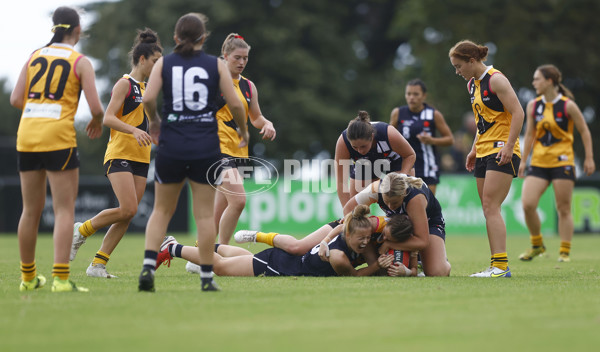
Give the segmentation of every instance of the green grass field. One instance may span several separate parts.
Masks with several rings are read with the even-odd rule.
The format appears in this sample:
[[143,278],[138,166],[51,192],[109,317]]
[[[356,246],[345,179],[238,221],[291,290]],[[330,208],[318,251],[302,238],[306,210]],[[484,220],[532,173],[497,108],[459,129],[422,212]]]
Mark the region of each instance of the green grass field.
[[[108,267],[119,279],[88,278],[84,271],[102,240],[100,233],[88,240],[71,266],[72,278],[77,284],[90,288],[90,293],[52,294],[48,285],[39,291],[25,294],[18,291],[20,279],[18,250],[16,235],[0,235],[0,247],[4,254],[0,259],[0,351],[259,351],[403,351],[596,351],[600,345],[600,261],[597,254],[600,247],[600,236],[578,236],[573,240],[572,263],[557,263],[558,239],[554,237],[545,238],[549,254],[530,263],[519,262],[517,255],[529,245],[526,236],[509,236],[509,258],[513,279],[475,279],[467,276],[489,264],[487,239],[483,237],[449,236],[447,240],[448,257],[453,266],[451,278],[236,278],[222,277],[217,279],[223,291],[218,293],[201,293],[198,277],[185,272],[185,260],[174,260],[169,268],[163,266],[156,273],[156,293],[137,293],[137,281],[143,254],[143,236],[132,235],[125,238],[113,255]],[[39,236],[37,258],[38,270],[50,280],[52,261],[51,236]],[[179,242],[193,244],[192,237],[178,236]],[[265,247],[250,245],[252,252]]]

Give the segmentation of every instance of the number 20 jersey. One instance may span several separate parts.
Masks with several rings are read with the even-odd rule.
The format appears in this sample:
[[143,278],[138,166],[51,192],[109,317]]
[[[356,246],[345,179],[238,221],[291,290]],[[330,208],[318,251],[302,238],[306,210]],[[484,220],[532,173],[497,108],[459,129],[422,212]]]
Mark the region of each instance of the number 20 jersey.
[[220,92],[219,86],[220,78],[218,70],[218,59],[201,51],[195,51],[192,56],[184,56],[174,53],[164,57],[162,73],[163,85],[163,112],[158,153],[178,160],[192,160],[205,159],[220,155],[218,128],[216,117],[217,108],[216,99]]
[[42,152],[53,151],[76,147],[76,134],[73,124],[79,101],[81,90],[80,80],[75,71],[76,63],[84,56],[69,45],[57,43],[34,51],[27,64],[24,106],[17,134],[17,150],[21,152]]

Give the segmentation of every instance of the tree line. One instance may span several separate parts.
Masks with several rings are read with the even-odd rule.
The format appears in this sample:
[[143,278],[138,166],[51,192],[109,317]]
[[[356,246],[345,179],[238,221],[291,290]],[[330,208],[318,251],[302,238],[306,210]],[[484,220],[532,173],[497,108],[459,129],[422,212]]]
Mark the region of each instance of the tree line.
[[[84,7],[97,19],[86,31],[89,37],[81,42],[82,52],[95,59],[98,78],[107,82],[109,87],[130,68],[128,54],[137,30],[148,26],[159,33],[166,54],[172,52],[174,23],[186,12],[201,12],[208,16],[207,28],[211,32],[204,49],[210,54],[219,55],[222,42],[230,32],[240,33],[251,46],[249,62],[244,75],[258,85],[262,113],[274,123],[278,133],[277,141],[262,143],[255,128],[251,135],[251,152],[271,159],[310,158],[323,151],[332,154],[338,136],[360,109],[368,111],[374,120],[388,121],[392,108],[404,104],[404,87],[407,81],[419,77],[427,83],[428,102],[442,112],[453,132],[461,128],[463,115],[470,110],[466,82],[455,74],[448,58],[448,50],[460,39],[469,39],[491,47],[487,64],[492,64],[509,78],[524,106],[535,94],[530,83],[536,66],[548,63],[555,64],[562,71],[565,85],[572,90],[588,121],[592,134],[600,134],[600,125],[594,111],[600,111],[600,81],[600,25],[595,15],[600,9],[600,2],[592,0],[527,0],[447,1],[423,0],[322,1],[264,0],[179,0],[161,1],[123,0],[118,2],[97,2]],[[98,174],[108,136],[107,130],[100,141],[78,140],[82,162],[81,174]],[[0,105],[4,122],[0,127],[0,136],[15,136],[20,113],[8,104],[8,92],[5,87]],[[575,154],[583,156],[581,141],[576,137]],[[103,101],[108,102],[110,93],[109,89],[101,93]],[[600,155],[600,143],[595,143],[595,155]]]

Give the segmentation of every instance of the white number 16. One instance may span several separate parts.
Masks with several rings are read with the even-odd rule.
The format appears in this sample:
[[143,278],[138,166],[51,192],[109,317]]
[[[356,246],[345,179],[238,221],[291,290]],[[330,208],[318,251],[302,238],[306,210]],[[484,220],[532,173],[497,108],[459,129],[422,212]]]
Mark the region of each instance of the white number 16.
[[208,96],[208,89],[206,85],[195,80],[200,79],[208,79],[209,77],[207,72],[204,68],[198,67],[193,67],[183,72],[183,67],[179,66],[174,66],[172,69],[172,85],[173,107],[173,111],[183,111],[185,107],[193,111],[200,111],[206,107]]

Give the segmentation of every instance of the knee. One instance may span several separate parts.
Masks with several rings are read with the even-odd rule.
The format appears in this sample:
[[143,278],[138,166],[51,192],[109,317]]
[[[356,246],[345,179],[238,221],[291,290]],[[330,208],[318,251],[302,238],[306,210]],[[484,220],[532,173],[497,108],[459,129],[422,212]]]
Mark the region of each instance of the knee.
[[557,204],[556,208],[557,210],[558,216],[562,218],[567,217],[571,215],[571,204]]
[[450,263],[446,261],[445,263],[441,265],[437,265],[430,268],[424,268],[424,272],[426,276],[441,277],[446,277],[450,275],[451,267]]
[[537,211],[537,204],[532,202],[523,201],[522,208],[523,206],[523,211],[526,213],[532,213]]
[[482,207],[483,213],[485,218],[488,218],[496,214],[500,214],[500,207],[495,205],[490,202],[485,201],[483,202],[482,203]]
[[124,207],[120,208],[120,215],[121,221],[128,221],[130,220],[136,215],[137,211],[137,206],[127,206],[129,207]]
[[293,255],[303,255],[307,252],[301,247],[301,245],[297,243],[292,243],[287,249],[286,247],[286,252]]
[[246,203],[246,197],[241,195],[240,196],[232,197],[234,198],[229,201],[228,202],[228,207],[235,211],[240,213],[244,210]]

